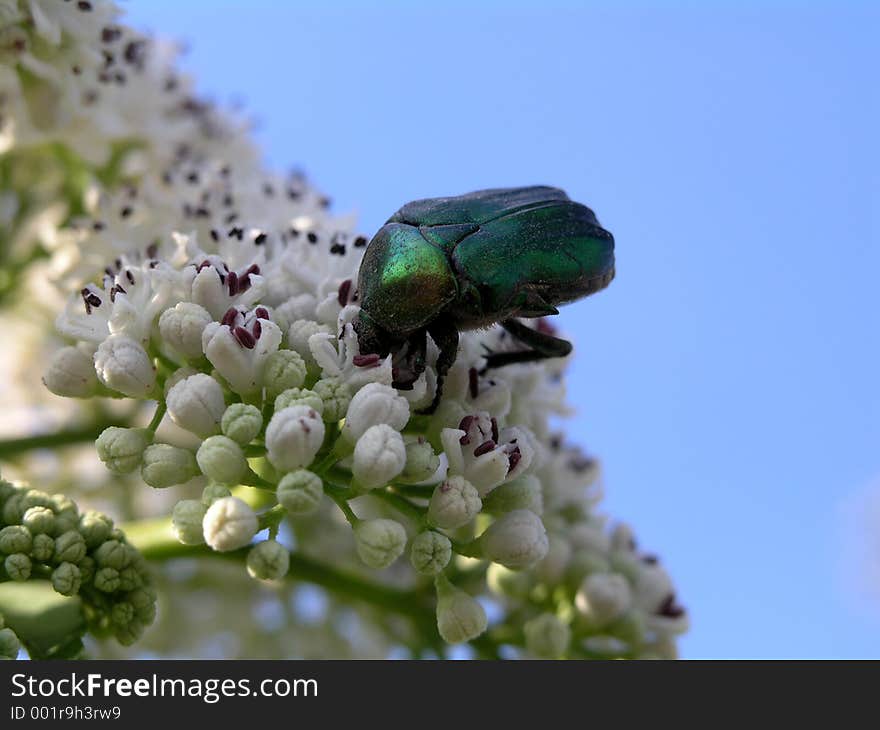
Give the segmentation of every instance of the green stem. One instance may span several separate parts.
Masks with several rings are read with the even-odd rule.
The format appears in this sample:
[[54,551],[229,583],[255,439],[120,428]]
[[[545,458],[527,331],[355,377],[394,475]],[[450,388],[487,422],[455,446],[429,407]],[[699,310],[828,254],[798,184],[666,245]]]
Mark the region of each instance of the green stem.
[[115,424],[109,421],[102,421],[70,429],[45,434],[4,440],[0,440],[0,459],[10,459],[20,455],[25,452],[37,449],[47,449],[91,442],[95,441],[102,431]]
[[154,435],[165,415],[167,410],[167,406],[164,400],[160,400],[157,405],[156,412],[147,427]]
[[419,526],[423,525],[425,519],[426,511],[411,502],[398,494],[387,489],[379,489],[369,492],[370,495],[382,500],[397,511],[415,522]]

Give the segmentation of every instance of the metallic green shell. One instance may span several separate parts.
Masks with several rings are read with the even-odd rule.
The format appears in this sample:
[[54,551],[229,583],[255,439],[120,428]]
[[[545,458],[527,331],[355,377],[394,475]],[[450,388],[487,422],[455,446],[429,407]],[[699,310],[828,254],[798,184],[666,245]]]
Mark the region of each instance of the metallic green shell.
[[426,325],[444,311],[462,328],[480,327],[510,317],[534,317],[556,313],[555,305],[590,295],[607,285],[614,276],[614,237],[601,227],[590,209],[569,199],[562,189],[538,186],[524,188],[491,189],[454,197],[417,200],[400,208],[370,242],[360,271],[359,286],[362,307],[379,324],[395,335],[404,335]]

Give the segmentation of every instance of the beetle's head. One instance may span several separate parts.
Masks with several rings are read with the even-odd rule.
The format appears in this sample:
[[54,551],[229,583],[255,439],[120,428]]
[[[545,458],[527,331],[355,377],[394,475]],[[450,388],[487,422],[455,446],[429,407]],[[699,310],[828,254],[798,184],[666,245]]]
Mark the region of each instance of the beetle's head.
[[361,354],[377,354],[384,358],[400,343],[374,320],[366,310],[362,309],[352,323],[353,328],[358,337],[359,350]]

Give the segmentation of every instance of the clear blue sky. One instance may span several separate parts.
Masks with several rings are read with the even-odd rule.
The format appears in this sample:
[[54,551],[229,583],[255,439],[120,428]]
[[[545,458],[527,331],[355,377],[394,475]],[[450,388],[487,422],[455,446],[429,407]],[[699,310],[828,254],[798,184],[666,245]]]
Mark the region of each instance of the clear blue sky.
[[605,460],[608,510],[635,525],[645,544],[663,555],[692,614],[693,628],[682,644],[687,657],[880,657],[880,605],[873,614],[852,600],[845,580],[843,504],[880,479],[878,280],[880,276],[880,176],[878,92],[880,13],[875,5],[840,2],[686,3],[438,2],[434,3],[182,2],[136,0],[128,4],[134,23],[192,43],[186,63],[205,90],[220,100],[241,99],[261,121],[259,136],[273,165],[301,164],[334,199],[337,211],[358,209],[369,232],[407,199],[495,186],[553,183],[592,206],[617,239],[618,278],[607,292],[565,309],[560,321],[579,347],[570,392],[580,411],[568,432]]

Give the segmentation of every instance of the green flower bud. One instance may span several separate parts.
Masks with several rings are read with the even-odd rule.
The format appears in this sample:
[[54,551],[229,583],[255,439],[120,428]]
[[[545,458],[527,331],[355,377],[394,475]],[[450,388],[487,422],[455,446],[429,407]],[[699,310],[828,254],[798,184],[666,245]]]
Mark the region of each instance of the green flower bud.
[[215,484],[210,484],[203,489],[201,497],[201,502],[206,508],[219,499],[231,496],[231,491],[226,485],[213,483]]
[[444,529],[453,529],[463,526],[472,520],[481,509],[482,503],[478,493],[474,486],[461,476],[452,476],[436,487],[429,503],[427,516],[429,524]]
[[21,644],[16,635],[10,628],[2,628],[0,631],[0,659],[16,659],[21,648]]
[[156,608],[155,606],[156,598],[155,592],[150,588],[140,588],[130,592],[127,596],[128,603],[133,606],[137,619],[145,624],[150,624],[155,619]]
[[274,409],[276,412],[292,406],[303,405],[313,409],[319,413],[323,413],[324,408],[324,404],[321,398],[315,391],[302,388],[291,388],[283,392],[275,398]]
[[135,610],[131,603],[125,602],[121,602],[114,605],[111,611],[110,617],[112,622],[118,626],[124,627],[132,622],[135,618]]
[[108,539],[113,529],[113,522],[109,517],[101,513],[94,511],[88,511],[80,517],[78,529],[89,549],[93,549]]
[[248,468],[248,463],[240,446],[230,438],[217,435],[206,439],[200,446],[196,455],[196,459],[199,467],[204,474],[218,483],[227,484],[238,484]]
[[174,506],[172,514],[172,528],[177,540],[186,545],[195,545],[204,544],[202,523],[208,508],[201,500],[181,500]]
[[439,467],[440,460],[430,444],[422,436],[417,439],[406,444],[406,463],[403,471],[400,476],[401,481],[408,483],[415,483],[423,481],[433,476]]
[[301,387],[305,381],[307,373],[306,363],[298,353],[292,350],[278,350],[268,356],[265,363],[263,377],[266,390],[266,397],[271,400],[288,389]]
[[49,507],[29,507],[24,514],[22,520],[22,524],[32,535],[45,534],[51,534],[55,528],[55,513]]
[[446,536],[434,531],[425,531],[416,536],[412,542],[410,556],[411,562],[416,571],[425,575],[434,575],[442,571],[450,561],[452,553],[451,542]]
[[492,490],[483,500],[483,510],[491,514],[501,514],[520,509],[528,510],[537,515],[541,515],[543,511],[543,501],[541,483],[537,478],[531,475],[523,475]]
[[20,522],[26,508],[21,507],[24,501],[24,493],[16,493],[9,496],[3,505],[2,516],[2,521],[9,525],[13,525]]
[[298,516],[311,514],[317,510],[324,495],[322,480],[314,473],[305,469],[298,469],[285,475],[278,484],[276,491],[276,499],[290,514]]
[[567,650],[571,637],[571,629],[552,613],[544,613],[524,624],[524,630],[527,648],[530,653],[539,658],[548,659],[555,659],[561,657]]
[[98,455],[109,471],[118,474],[126,474],[134,472],[140,465],[145,451],[152,439],[151,431],[142,429],[111,427],[104,430],[95,442]]
[[236,403],[229,406],[225,411],[221,420],[221,429],[224,435],[241,445],[247,445],[257,437],[262,427],[263,419],[259,409],[253,405],[241,403]]
[[21,525],[10,525],[0,530],[0,552],[8,554],[19,553],[26,553],[30,551],[32,546],[32,538],[31,534],[27,528]]
[[323,403],[323,419],[328,422],[335,422],[344,418],[352,397],[351,392],[347,384],[335,376],[318,380],[313,387],[314,392],[320,397]]
[[444,575],[440,573],[435,580],[438,599],[436,612],[438,629],[441,637],[448,643],[452,644],[470,641],[484,632],[488,624],[487,616],[481,604],[464,591],[452,585]]
[[146,449],[143,456],[143,464],[141,470],[143,480],[149,485],[156,488],[163,488],[183,484],[199,474],[199,470],[194,454],[188,450],[165,444],[153,444]]
[[132,557],[131,551],[127,550],[128,546],[117,540],[107,540],[92,554],[99,568],[108,567],[113,568],[118,571],[126,567],[130,564]]
[[32,565],[30,558],[25,553],[14,553],[6,557],[4,563],[4,568],[10,579],[17,581],[25,581],[30,577]]
[[77,567],[79,568],[81,575],[81,583],[88,583],[92,581],[97,568],[96,564],[93,558],[87,555],[79,563]]
[[57,535],[67,531],[77,529],[79,525],[80,516],[78,508],[72,500],[64,495],[57,494],[51,496],[52,508],[55,514],[54,526],[54,530],[53,534]]
[[141,586],[145,583],[145,578],[137,568],[130,566],[119,571],[120,583],[119,590],[126,592],[133,590]]
[[77,565],[85,556],[87,548],[84,538],[79,532],[71,530],[62,534],[55,539],[55,549],[53,559],[55,563],[69,562]]
[[33,537],[32,546],[30,552],[32,559],[38,562],[46,562],[50,560],[54,552],[55,541],[49,534],[39,534]]
[[95,574],[93,582],[96,589],[106,593],[114,593],[120,586],[119,571],[113,568],[105,567],[98,570]]
[[406,532],[400,523],[390,519],[381,518],[361,521],[353,528],[356,542],[356,551],[363,562],[370,567],[378,569],[385,568],[391,564],[403,553],[406,543]]
[[247,569],[252,578],[265,580],[279,580],[287,574],[289,567],[289,554],[286,548],[274,540],[266,540],[255,545],[248,554],[247,561]]
[[51,581],[54,589],[62,595],[71,596],[78,593],[81,583],[81,572],[77,566],[68,562],[63,562],[52,572]]
[[501,563],[510,569],[521,569],[532,565],[544,558],[549,548],[548,540],[544,526],[539,517],[529,510],[515,510],[501,516],[480,536],[478,543],[485,558],[492,561]]
[[143,634],[145,626],[136,619],[123,626],[117,626],[114,632],[114,636],[119,643],[124,646],[129,646],[137,642]]

